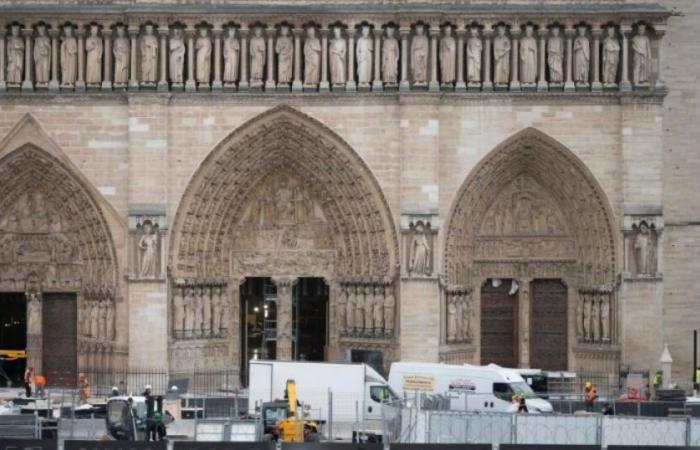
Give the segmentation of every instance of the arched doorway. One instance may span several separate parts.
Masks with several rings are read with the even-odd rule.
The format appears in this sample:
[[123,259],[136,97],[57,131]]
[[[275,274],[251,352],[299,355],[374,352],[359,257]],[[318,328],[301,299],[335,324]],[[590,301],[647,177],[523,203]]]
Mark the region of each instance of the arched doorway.
[[5,313],[23,317],[26,340],[27,363],[46,376],[49,385],[75,386],[78,371],[107,373],[115,364],[126,362],[126,350],[118,345],[117,317],[118,313],[117,278],[117,259],[108,221],[118,222],[116,214],[107,207],[105,215],[97,193],[53,142],[48,138],[35,120],[27,114],[0,144],[0,312],[0,320],[4,320]]
[[[295,351],[299,336],[295,335],[295,293],[301,289],[300,279],[323,279],[316,287],[327,286],[327,307],[325,357],[332,360],[341,359],[341,352],[356,350],[379,351],[387,362],[393,358],[396,345],[394,330],[396,313],[394,285],[397,264],[398,242],[390,211],[377,182],[365,164],[343,140],[320,123],[288,107],[282,105],[246,123],[221,142],[204,161],[188,185],[176,216],[170,255],[171,276],[170,353],[171,369],[176,372],[190,370],[193,364],[217,368],[238,368],[246,343],[241,341],[241,334],[249,332],[248,315],[240,308],[251,308],[261,314],[265,299],[274,304],[275,320],[272,335],[277,359],[290,359],[302,352]],[[223,321],[218,327],[209,322],[215,308],[222,313]]]
[[[616,237],[614,221],[607,198],[585,165],[569,150],[540,131],[530,128],[516,134],[494,149],[471,173],[458,192],[447,222],[443,263],[448,282],[445,291],[446,330],[445,337],[448,350],[459,349],[473,361],[561,370],[582,367],[595,372],[613,373],[618,369],[616,278]],[[465,325],[474,331],[467,335],[449,329]],[[460,311],[468,311],[469,315],[457,320]]]

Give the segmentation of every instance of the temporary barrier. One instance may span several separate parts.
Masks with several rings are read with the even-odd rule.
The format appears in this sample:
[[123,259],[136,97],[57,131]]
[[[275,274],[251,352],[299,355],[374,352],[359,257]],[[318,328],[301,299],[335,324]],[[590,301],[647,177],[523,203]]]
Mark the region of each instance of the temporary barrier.
[[507,444],[500,446],[500,450],[601,450],[601,447],[597,445],[577,445],[541,444]]
[[99,441],[77,440],[65,440],[63,450],[167,450],[167,443],[163,441],[154,442],[144,441]]
[[56,440],[21,439],[0,439],[0,450],[57,450],[57,444]]
[[601,443],[604,447],[616,445],[626,445],[649,446],[653,445],[672,446],[683,446],[687,445],[688,425],[688,419],[668,419],[650,418],[605,416],[602,422],[602,438]]
[[38,437],[38,428],[36,416],[29,414],[18,414],[16,415],[0,415],[0,438],[13,439],[30,439]]

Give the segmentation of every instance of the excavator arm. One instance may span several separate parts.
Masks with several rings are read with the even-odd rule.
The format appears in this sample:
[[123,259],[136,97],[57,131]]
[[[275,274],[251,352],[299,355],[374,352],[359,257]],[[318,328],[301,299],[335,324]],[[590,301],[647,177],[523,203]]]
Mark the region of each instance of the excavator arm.
[[288,403],[288,407],[289,417],[296,417],[297,407],[297,400],[296,385],[294,380],[290,379],[286,381],[286,395]]

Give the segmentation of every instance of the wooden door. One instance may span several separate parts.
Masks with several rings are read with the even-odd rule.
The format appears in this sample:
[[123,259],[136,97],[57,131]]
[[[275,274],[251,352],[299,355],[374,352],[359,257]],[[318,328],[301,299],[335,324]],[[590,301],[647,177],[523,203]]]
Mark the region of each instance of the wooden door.
[[530,367],[546,370],[567,370],[567,333],[568,329],[567,322],[567,287],[559,280],[534,280],[532,284],[532,314],[530,340]]
[[517,347],[516,343],[517,329],[517,303],[518,295],[509,295],[512,280],[502,280],[500,286],[494,287],[490,279],[481,289],[481,364],[494,363],[506,367],[517,367]]
[[77,378],[77,306],[75,294],[44,294],[42,308],[42,336],[42,372],[47,378],[47,386],[75,386]]

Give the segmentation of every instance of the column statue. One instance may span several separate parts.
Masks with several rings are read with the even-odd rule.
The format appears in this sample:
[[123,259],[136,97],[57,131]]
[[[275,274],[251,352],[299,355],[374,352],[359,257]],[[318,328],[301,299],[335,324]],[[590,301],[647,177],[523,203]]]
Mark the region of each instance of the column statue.
[[608,342],[611,340],[610,337],[610,295],[606,293],[602,294],[600,309],[600,317],[602,328],[602,342]]
[[440,41],[439,52],[439,56],[441,75],[441,83],[445,85],[450,85],[454,84],[456,77],[456,42],[452,32],[453,31],[451,26],[446,26],[444,29],[442,38]]
[[592,339],[591,327],[592,317],[592,304],[594,300],[589,294],[584,295],[583,316],[583,322],[584,338],[587,342]]
[[452,294],[448,294],[447,319],[447,342],[453,342],[457,340],[458,320],[458,310],[457,306],[456,295]]
[[173,289],[173,324],[172,328],[175,339],[183,337],[183,331],[185,328],[185,300],[183,296],[184,292],[182,287],[174,286]]
[[99,329],[100,312],[99,305],[99,299],[93,299],[91,303],[90,316],[90,336],[94,339],[98,339],[100,334]]
[[106,321],[107,330],[106,331],[106,340],[113,342],[116,337],[116,328],[115,324],[116,314],[115,308],[114,299],[111,298],[107,300]]
[[365,304],[366,300],[363,286],[357,284],[356,289],[356,305],[354,316],[355,322],[355,326],[356,334],[362,334],[365,327],[364,318]]
[[202,287],[200,293],[201,291],[202,305],[202,325],[201,327],[203,336],[207,337],[213,334],[212,331],[212,306],[211,289],[208,287]]
[[98,333],[98,339],[103,342],[107,336],[107,301],[103,296],[98,303],[99,318]]
[[173,33],[169,40],[169,50],[170,54],[169,63],[169,69],[170,81],[174,84],[180,84],[184,83],[184,67],[186,48],[183,36],[183,30],[180,28],[174,28]]
[[195,47],[196,61],[196,81],[201,84],[209,84],[211,77],[211,65],[212,43],[208,35],[208,30],[204,27],[199,28],[199,36],[196,41]]
[[563,61],[564,63],[564,47],[563,40],[560,35],[560,31],[558,27],[551,28],[551,35],[547,42],[547,60],[549,71],[549,82],[555,84],[562,84],[564,80]]
[[395,303],[395,299],[393,290],[393,286],[390,285],[386,287],[385,292],[383,308],[384,310],[384,330],[385,336],[392,336],[394,332]]
[[129,79],[130,49],[130,44],[129,39],[126,35],[125,27],[120,25],[116,29],[116,36],[113,48],[115,70],[114,77],[114,81],[115,85],[122,86],[127,84]]
[[537,49],[537,42],[533,35],[534,31],[532,24],[525,27],[525,36],[520,41],[520,82],[526,84],[534,84],[537,79],[538,60]]
[[356,302],[355,287],[352,285],[347,285],[345,289],[347,293],[346,312],[345,314],[346,318],[346,334],[352,334],[357,325],[356,324],[355,316],[356,306],[357,308]]
[[194,306],[193,311],[194,315],[193,322],[193,333],[196,337],[200,337],[202,333],[203,319],[203,306],[202,291],[201,287],[194,287],[193,304]]
[[86,74],[85,80],[88,85],[96,86],[101,84],[102,78],[103,39],[99,34],[99,29],[97,25],[91,25],[90,30],[90,36],[86,39],[85,48],[87,53]]
[[194,287],[186,287],[185,289],[184,304],[185,317],[184,324],[184,333],[187,338],[192,337],[194,333],[195,317],[195,310]]
[[462,334],[464,341],[468,341],[471,337],[471,302],[470,295],[467,291],[461,296],[462,302],[462,306],[461,310],[462,316]]
[[384,324],[384,291],[383,286],[377,284],[374,288],[373,315],[374,329],[374,336],[380,336],[383,334]]
[[415,28],[415,33],[411,42],[411,70],[414,84],[420,86],[426,85],[428,80],[428,66],[429,44],[428,38],[425,34],[425,27],[421,24],[417,24]]
[[584,333],[583,322],[584,324],[583,315],[583,307],[585,299],[585,294],[579,292],[579,295],[576,302],[576,311],[575,315],[576,321],[576,333],[578,340],[582,340],[584,337]]
[[148,24],[145,28],[145,33],[142,38],[140,46],[141,54],[141,72],[142,82],[148,84],[152,84],[156,82],[157,78],[158,48],[158,40],[154,34],[154,29],[152,25]]
[[223,79],[224,83],[229,85],[235,83],[238,78],[238,71],[240,55],[240,43],[236,36],[236,29],[230,26],[227,30],[223,46],[224,68]]
[[24,70],[24,56],[25,44],[24,39],[20,34],[20,29],[18,25],[12,25],[11,29],[11,33],[7,40],[7,77],[6,79],[8,84],[21,84]]
[[337,26],[333,28],[334,37],[331,39],[329,54],[330,52],[330,75],[331,83],[335,86],[345,85],[346,81],[346,58],[347,48],[345,40],[342,36],[342,29]]
[[603,66],[602,75],[603,83],[608,86],[613,85],[617,82],[617,78],[621,46],[615,34],[615,29],[612,25],[607,28],[607,35],[603,42]]
[[37,28],[37,36],[34,41],[34,47],[33,52],[36,83],[38,85],[47,85],[50,80],[50,73],[51,43],[50,39],[47,35],[46,26],[40,24]]
[[321,47],[320,40],[316,37],[315,28],[309,27],[306,31],[307,34],[304,45],[304,85],[308,87],[314,87],[319,84],[321,53]]
[[400,50],[398,40],[394,37],[395,29],[392,27],[386,27],[386,35],[383,40],[382,49],[382,78],[384,83],[390,85],[396,85],[398,82],[398,65]]
[[364,323],[365,332],[370,335],[374,329],[373,313],[374,301],[374,291],[372,285],[366,285],[365,288],[364,317],[365,325]]
[[586,36],[586,28],[582,26],[578,26],[578,35],[575,39],[573,45],[573,53],[574,57],[573,62],[573,79],[578,84],[588,84],[589,80],[590,56],[590,44],[588,39]]
[[71,26],[64,26],[64,37],[61,44],[60,58],[62,77],[62,86],[68,87],[73,86],[76,80],[77,71],[76,67],[77,63],[77,40],[73,34],[73,30]]
[[467,42],[467,81],[472,84],[477,84],[481,82],[482,59],[483,45],[480,37],[479,36],[479,31],[477,27],[470,27],[470,37]]
[[347,288],[344,286],[339,286],[337,290],[336,313],[337,321],[336,326],[342,336],[347,328]]
[[361,29],[361,36],[357,39],[356,48],[356,59],[358,79],[358,86],[368,87],[372,81],[372,68],[373,54],[374,50],[372,37],[370,35],[370,26],[364,25]]
[[222,312],[221,286],[213,286],[211,289],[211,312],[212,320],[211,329],[212,335],[217,336],[221,335]]
[[41,330],[42,322],[41,295],[37,292],[26,293],[27,305],[27,335],[38,335],[42,333],[42,328]]
[[599,342],[601,338],[600,315],[600,308],[599,301],[596,294],[594,294],[591,300],[592,305],[591,308],[591,341],[595,342]]
[[255,27],[249,44],[250,50],[250,83],[251,87],[258,87],[262,86],[266,54],[266,48],[265,41],[262,35],[263,31],[261,27]]
[[293,40],[290,35],[290,30],[288,26],[282,26],[275,47],[275,51],[278,56],[277,62],[278,66],[277,84],[287,86],[291,84],[293,76],[293,57],[294,45]]
[[493,41],[494,63],[494,84],[503,86],[509,84],[510,70],[510,58],[511,44],[510,40],[506,35],[506,27],[500,24],[497,28],[497,35]]
[[221,322],[219,332],[219,336],[226,336],[226,332],[230,324],[230,306],[228,293],[226,287],[220,287],[221,309],[221,316],[220,318]]
[[646,34],[646,27],[643,23],[638,25],[637,33],[632,39],[633,61],[633,81],[635,85],[644,85],[649,83],[650,79],[652,52],[649,38]]

